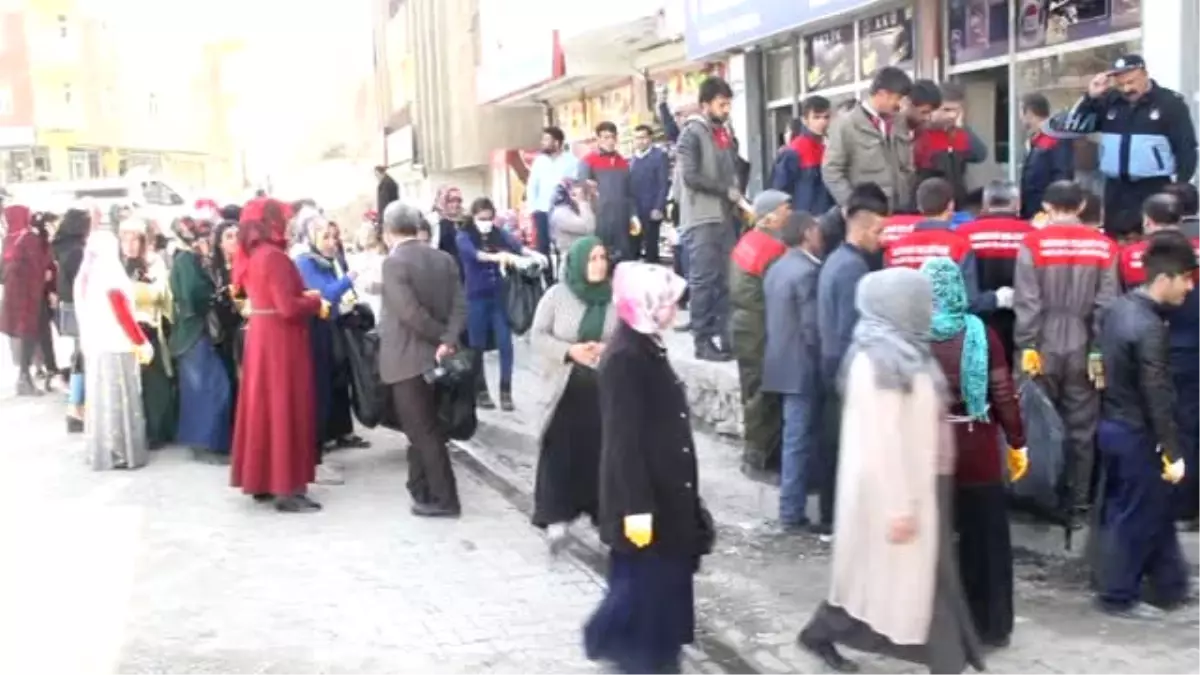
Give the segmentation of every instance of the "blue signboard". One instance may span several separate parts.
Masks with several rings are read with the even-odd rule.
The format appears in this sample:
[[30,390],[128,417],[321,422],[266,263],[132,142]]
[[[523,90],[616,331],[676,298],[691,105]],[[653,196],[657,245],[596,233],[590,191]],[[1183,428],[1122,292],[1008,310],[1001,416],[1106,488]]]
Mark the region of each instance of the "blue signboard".
[[872,4],[876,0],[685,0],[685,41],[689,60],[699,60],[712,55],[759,41],[781,32],[792,30],[811,22]]

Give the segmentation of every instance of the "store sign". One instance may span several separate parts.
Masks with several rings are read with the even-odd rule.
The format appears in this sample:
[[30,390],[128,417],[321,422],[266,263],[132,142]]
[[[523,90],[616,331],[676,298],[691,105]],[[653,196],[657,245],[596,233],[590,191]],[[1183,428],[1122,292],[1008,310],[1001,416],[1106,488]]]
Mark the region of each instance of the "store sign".
[[588,126],[588,120],[585,106],[583,100],[574,100],[555,106],[554,113],[556,124],[562,129],[568,142],[589,138],[593,134]]
[[1098,36],[1139,26],[1142,0],[1019,0],[1017,15],[1017,40],[1019,49],[1026,50]]
[[550,0],[532,0],[524,4],[537,6],[516,13],[504,0],[478,0],[478,22],[480,33],[480,63],[477,73],[477,98],[480,103],[487,103],[542,84],[562,75],[558,56],[557,35],[553,25],[553,7]]
[[1009,38],[1008,0],[951,0],[948,9],[948,26],[950,46],[950,64],[952,65],[1007,55]]
[[806,75],[807,89],[811,91],[850,84],[854,81],[854,27],[852,23],[805,37],[804,42],[805,56],[808,67]]
[[913,11],[911,7],[886,12],[860,20],[860,71],[862,79],[869,79],[884,67],[893,66],[907,69],[912,66],[914,41],[913,26]]
[[873,4],[875,0],[685,0],[685,26],[684,35],[689,59],[697,60],[738,47],[746,46],[777,34],[798,28],[808,23]]

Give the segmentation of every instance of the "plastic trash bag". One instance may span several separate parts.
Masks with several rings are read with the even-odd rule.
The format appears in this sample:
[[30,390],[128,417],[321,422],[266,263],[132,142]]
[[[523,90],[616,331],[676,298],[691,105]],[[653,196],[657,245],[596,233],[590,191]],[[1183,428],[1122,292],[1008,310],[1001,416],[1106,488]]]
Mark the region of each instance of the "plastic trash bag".
[[524,269],[514,269],[504,277],[503,286],[504,305],[510,328],[515,335],[523,335],[530,329],[537,306],[545,290],[543,272],[539,266],[531,266]]
[[1065,468],[1065,455],[1064,451],[1065,433],[1064,425],[1053,403],[1043,389],[1033,380],[1026,378],[1019,383],[1019,395],[1021,412],[1027,443],[1029,463],[1028,471],[1022,480],[1010,484],[1010,493],[1016,501],[1033,511],[1045,514],[1056,514],[1060,509],[1060,486]]
[[380,395],[381,385],[379,381],[378,370],[379,336],[374,330],[366,331],[351,327],[341,328],[350,374],[352,410],[359,423],[368,428],[373,428],[379,424],[382,418],[383,404]]

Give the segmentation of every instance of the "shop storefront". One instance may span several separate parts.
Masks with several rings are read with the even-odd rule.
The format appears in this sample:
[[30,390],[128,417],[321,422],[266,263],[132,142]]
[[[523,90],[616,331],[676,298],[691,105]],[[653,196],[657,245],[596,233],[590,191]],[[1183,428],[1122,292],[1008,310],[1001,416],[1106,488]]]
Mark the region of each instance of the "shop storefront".
[[[947,78],[961,83],[967,90],[968,123],[990,145],[991,157],[971,178],[976,185],[993,177],[1017,175],[1026,133],[1020,123],[1020,102],[1025,95],[1036,92],[1046,96],[1054,110],[1071,106],[1086,89],[1091,77],[1108,69],[1120,54],[1142,52],[1142,7],[1144,0],[946,0],[944,47]],[[1096,167],[1095,145],[1085,139],[1076,143],[1077,171],[1085,176]]]

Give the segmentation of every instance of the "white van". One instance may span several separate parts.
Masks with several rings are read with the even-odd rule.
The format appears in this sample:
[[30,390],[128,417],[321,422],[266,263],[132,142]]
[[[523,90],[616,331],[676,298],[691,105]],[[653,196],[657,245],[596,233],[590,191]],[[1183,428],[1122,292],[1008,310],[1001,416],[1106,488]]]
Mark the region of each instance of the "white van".
[[168,232],[170,225],[176,218],[192,214],[193,204],[184,191],[166,179],[145,174],[131,172],[122,177],[67,181],[41,181],[6,185],[11,197],[9,202],[24,204],[35,210],[49,210],[60,212],[86,199],[98,205],[104,219],[108,218],[113,206],[133,205],[143,217],[158,223]]

